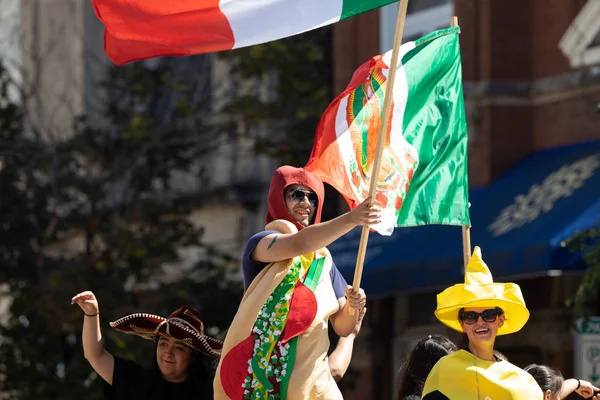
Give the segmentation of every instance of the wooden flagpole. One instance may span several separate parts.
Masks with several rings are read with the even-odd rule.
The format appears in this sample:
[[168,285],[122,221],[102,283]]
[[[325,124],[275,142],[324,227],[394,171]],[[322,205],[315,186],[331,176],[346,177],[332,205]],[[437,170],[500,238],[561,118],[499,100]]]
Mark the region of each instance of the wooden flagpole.
[[452,16],[454,17],[451,17],[450,25],[451,27],[455,27],[458,26],[458,17],[456,16]]
[[471,256],[470,232],[470,227],[468,226],[462,226],[462,235],[463,251],[464,265],[465,271]]
[[[470,226],[462,226],[462,238],[463,250],[464,270],[465,272],[469,261],[471,257],[471,251],[470,230]],[[451,18],[450,25],[452,28],[458,26],[458,19],[456,15]]]
[[[398,14],[396,25],[389,71],[384,97],[384,101],[382,119],[378,136],[376,154],[373,165],[370,181],[369,196],[376,196],[377,180],[381,163],[385,135],[391,110],[393,90],[403,31],[407,10],[408,0],[400,0],[400,8]],[[353,285],[353,291],[358,291],[360,287],[364,262],[368,240],[369,226],[363,226],[357,256]],[[354,310],[350,309],[351,313]]]

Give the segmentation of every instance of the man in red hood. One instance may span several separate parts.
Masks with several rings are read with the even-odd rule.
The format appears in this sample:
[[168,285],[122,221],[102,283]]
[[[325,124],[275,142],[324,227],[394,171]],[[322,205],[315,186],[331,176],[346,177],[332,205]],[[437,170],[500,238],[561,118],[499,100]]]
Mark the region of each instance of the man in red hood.
[[[298,228],[298,232],[293,234],[280,234],[279,232],[266,230],[258,233],[251,237],[246,246],[243,257],[243,270],[245,289],[249,286],[258,273],[268,264],[313,252],[327,246],[359,225],[373,225],[381,220],[381,210],[377,207],[368,204],[371,199],[367,199],[355,209],[325,223],[320,223],[324,200],[324,186],[321,180],[313,174],[303,169],[285,165],[277,169],[272,179],[268,195],[268,210],[266,223],[282,218],[292,223]],[[362,309],[366,303],[366,297],[362,289],[355,293],[335,266],[331,266],[330,277],[334,291],[339,304],[339,311],[331,317],[334,329],[339,336],[346,337],[352,332],[356,324],[359,313],[350,314],[349,308]]]
[[362,288],[355,292],[346,282],[332,260],[326,246],[359,225],[374,225],[381,221],[381,209],[369,205],[370,198],[353,210],[325,223],[320,222],[324,199],[324,185],[316,176],[301,168],[282,166],[274,173],[268,196],[267,230],[257,233],[248,240],[243,257],[243,273],[246,292],[225,340],[223,354],[215,382],[215,399],[265,399],[274,397],[289,400],[319,399],[336,400],[343,399],[329,368],[327,355],[329,344],[327,329],[329,320],[338,336],[346,337],[353,332],[367,298]]

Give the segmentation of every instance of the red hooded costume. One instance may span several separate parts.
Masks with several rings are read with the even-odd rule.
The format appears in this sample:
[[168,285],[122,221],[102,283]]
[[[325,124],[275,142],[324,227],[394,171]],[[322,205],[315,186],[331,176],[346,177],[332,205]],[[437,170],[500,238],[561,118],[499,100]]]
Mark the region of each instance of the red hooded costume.
[[321,180],[315,175],[302,168],[298,168],[286,165],[276,170],[272,179],[268,195],[268,210],[266,220],[267,224],[278,219],[284,219],[294,224],[300,231],[304,226],[296,221],[288,211],[285,200],[285,190],[288,186],[296,184],[307,186],[316,193],[318,200],[317,208],[315,212],[314,219],[311,224],[319,223],[321,220],[321,216],[324,200],[324,186]]
[[[320,277],[328,277],[333,266],[330,255],[325,247],[309,255],[303,255],[269,264],[254,278],[246,291],[226,337],[214,384],[215,400],[255,398],[265,399],[272,395],[288,400],[341,400],[342,396],[329,370],[327,355],[329,344],[327,325],[330,317],[339,310],[339,304],[330,279]],[[267,229],[289,234],[305,228],[293,218],[286,206],[285,190],[288,186],[296,184],[308,187],[317,194],[318,202],[312,223],[320,223],[324,197],[324,187],[319,178],[304,169],[287,166],[282,166],[276,170],[271,182],[268,198]],[[307,273],[302,275],[300,268]]]

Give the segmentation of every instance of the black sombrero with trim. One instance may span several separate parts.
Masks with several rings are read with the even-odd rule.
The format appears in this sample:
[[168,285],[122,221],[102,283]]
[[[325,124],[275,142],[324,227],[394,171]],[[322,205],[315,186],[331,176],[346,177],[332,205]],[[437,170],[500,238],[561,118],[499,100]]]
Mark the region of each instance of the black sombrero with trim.
[[110,326],[120,332],[139,336],[145,339],[154,340],[158,336],[164,336],[179,340],[188,346],[209,356],[219,358],[221,353],[223,342],[204,334],[204,325],[200,318],[200,313],[191,307],[183,306],[173,312],[170,316],[166,318],[146,313],[136,313],[121,318],[114,322],[110,322]]

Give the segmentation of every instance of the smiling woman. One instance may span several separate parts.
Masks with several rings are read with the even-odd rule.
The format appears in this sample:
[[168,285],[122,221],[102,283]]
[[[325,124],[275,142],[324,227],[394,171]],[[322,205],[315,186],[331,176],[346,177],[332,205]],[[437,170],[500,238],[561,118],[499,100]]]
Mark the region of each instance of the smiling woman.
[[183,342],[166,336],[163,336],[158,338],[158,343],[156,349],[156,360],[163,379],[173,383],[180,383],[185,381],[188,377],[190,364],[191,364],[194,350]]
[[204,328],[198,311],[188,307],[180,307],[167,318],[145,313],[132,314],[111,323],[111,327],[121,332],[140,336],[149,340],[155,340],[157,344],[151,368],[144,368],[129,360],[114,356],[104,349],[99,321],[99,309],[97,299],[91,291],[85,291],[73,297],[72,304],[78,304],[84,312],[83,339],[84,355],[96,372],[105,381],[104,394],[105,400],[157,399],[174,398],[178,400],[200,400],[213,398],[212,383],[213,376],[207,367],[210,357],[219,358],[223,342],[204,335]]
[[480,248],[476,246],[465,272],[465,283],[455,285],[445,290],[437,296],[438,307],[435,312],[436,317],[443,323],[453,329],[465,333],[467,340],[465,348],[441,359],[434,367],[427,378],[423,391],[423,399],[429,400],[442,399],[505,399],[518,400],[543,399],[543,393],[533,377],[523,370],[495,355],[494,344],[497,335],[511,334],[520,330],[528,320],[529,315],[519,286],[513,283],[494,283],[489,267],[482,261]]

